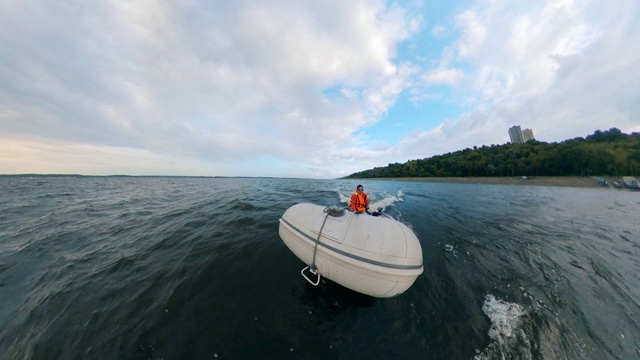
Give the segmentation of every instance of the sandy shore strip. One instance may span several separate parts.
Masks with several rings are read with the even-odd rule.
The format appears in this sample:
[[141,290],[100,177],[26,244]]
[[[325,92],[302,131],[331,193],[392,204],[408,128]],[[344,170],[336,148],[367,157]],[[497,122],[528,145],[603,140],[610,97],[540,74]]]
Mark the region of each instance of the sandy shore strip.
[[601,186],[598,181],[599,177],[574,177],[570,176],[562,177],[539,177],[445,177],[419,177],[413,178],[409,177],[397,178],[374,178],[360,179],[364,181],[377,180],[404,181],[413,182],[434,182],[457,183],[480,184],[518,185],[547,186],[578,187],[588,187],[592,188],[605,187],[609,187],[613,188],[613,182],[622,180],[617,178],[604,177],[608,182],[608,186]]

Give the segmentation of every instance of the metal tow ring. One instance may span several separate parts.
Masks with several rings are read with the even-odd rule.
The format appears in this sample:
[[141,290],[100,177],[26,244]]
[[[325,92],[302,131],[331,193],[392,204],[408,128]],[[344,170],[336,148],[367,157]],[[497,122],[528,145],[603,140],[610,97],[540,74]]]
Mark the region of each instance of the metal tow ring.
[[[301,274],[309,283],[315,286],[316,286],[319,284],[321,277],[321,276],[316,269],[312,269],[311,266],[308,266],[303,269],[302,268]],[[305,270],[306,270],[308,269],[310,270],[308,271],[317,276],[316,282],[315,283],[305,274]]]

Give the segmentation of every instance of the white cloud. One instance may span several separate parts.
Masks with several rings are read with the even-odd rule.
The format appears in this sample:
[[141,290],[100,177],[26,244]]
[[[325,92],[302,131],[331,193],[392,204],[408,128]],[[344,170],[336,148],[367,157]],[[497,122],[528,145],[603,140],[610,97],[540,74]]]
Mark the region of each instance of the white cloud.
[[[509,139],[507,129],[514,124],[533,129],[538,140],[552,142],[590,134],[597,129],[617,127],[626,132],[640,131],[640,91],[637,85],[640,80],[640,50],[635,44],[640,43],[640,24],[636,20],[640,3],[628,1],[606,4],[569,1],[549,1],[545,3],[516,3],[509,1],[494,1],[463,10],[455,17],[461,34],[442,51],[437,67],[425,69],[421,76],[425,88],[417,88],[414,99],[440,99],[457,104],[467,110],[457,118],[443,119],[440,125],[427,131],[418,129],[407,135],[395,145],[383,151],[373,151],[362,161],[371,167],[426,157],[476,146],[506,143]],[[446,92],[437,92],[443,86],[449,87]]]
[[451,68],[441,68],[432,70],[422,76],[423,81],[429,85],[453,85],[459,81],[465,76],[462,70]]
[[[206,173],[199,170],[203,164],[192,159],[159,156],[147,150],[90,145],[73,143],[42,138],[19,139],[13,138],[0,138],[0,166],[5,169],[14,169],[15,173],[32,173],[53,174],[58,173],[104,175],[122,174],[131,175],[146,175],[161,172],[166,175],[180,175],[188,172],[193,175],[206,175]],[[167,169],[167,164],[171,164],[171,169]]]
[[[448,151],[468,146],[487,144],[483,141],[502,143],[508,140],[506,128],[491,128],[495,135],[483,130],[487,124],[481,121],[469,127],[468,118],[484,116],[489,122],[504,125],[517,124],[534,129],[539,140],[558,141],[577,136],[585,136],[597,129],[607,129],[615,126],[627,131],[637,130],[640,125],[640,104],[632,100],[640,95],[634,83],[640,81],[640,50],[634,45],[640,41],[640,27],[634,19],[638,14],[638,4],[632,1],[620,2],[609,5],[568,1],[563,2],[551,1],[538,7],[531,5],[519,7],[510,2],[497,1],[488,6],[464,10],[457,18],[462,32],[454,46],[457,50],[456,62],[467,69],[464,82],[450,82],[460,103],[472,98],[478,108],[448,124],[456,127],[455,134],[466,134],[460,139],[448,142]],[[505,106],[511,108],[508,119],[502,116]],[[439,131],[430,131],[424,135],[434,136]],[[439,73],[437,68],[424,76]],[[412,142],[412,136],[405,141]],[[448,83],[432,81],[437,84]]]
[[484,20],[478,12],[470,10],[467,10],[458,15],[457,20],[457,26],[462,29],[462,35],[456,46],[457,50],[458,56],[461,59],[471,58],[477,55],[481,50],[487,37],[487,24],[482,20]]
[[445,31],[447,29],[443,26],[441,25],[437,25],[432,28],[431,33],[432,36],[437,37],[441,36]]
[[[533,129],[538,140],[557,141],[616,126],[626,132],[640,130],[640,106],[637,85],[640,81],[640,25],[637,21],[640,3],[632,0],[608,3],[568,1],[527,2],[496,0],[461,9],[447,19],[428,20],[412,3],[388,4],[382,0],[310,3],[242,0],[237,2],[203,1],[168,2],[111,0],[84,4],[23,0],[0,10],[0,131],[0,151],[16,155],[15,159],[2,158],[3,171],[20,173],[30,161],[35,172],[72,169],[74,160],[81,170],[99,172],[109,168],[137,173],[296,176],[333,176],[474,146],[508,142],[507,128],[515,123]],[[461,115],[440,119],[440,124],[419,126],[396,143],[378,142],[369,147],[372,130],[395,108],[406,90],[418,107],[437,102],[457,106]],[[432,47],[450,39],[434,59]],[[57,147],[59,156],[49,155]]]
[[[211,174],[215,175],[218,161],[248,161],[258,154],[295,162],[308,161],[317,166],[329,166],[324,154],[336,152],[356,129],[379,120],[407,85],[408,68],[396,62],[395,47],[415,30],[416,24],[401,7],[385,5],[383,1],[367,1],[310,3],[261,1],[221,2],[199,2],[107,1],[86,6],[35,1],[22,1],[0,13],[0,54],[7,66],[0,70],[0,91],[4,96],[0,135],[18,138],[48,139],[76,144],[96,145],[145,151],[160,156],[188,156],[210,163]],[[329,99],[323,96],[323,90],[336,86],[351,88],[357,96]]]

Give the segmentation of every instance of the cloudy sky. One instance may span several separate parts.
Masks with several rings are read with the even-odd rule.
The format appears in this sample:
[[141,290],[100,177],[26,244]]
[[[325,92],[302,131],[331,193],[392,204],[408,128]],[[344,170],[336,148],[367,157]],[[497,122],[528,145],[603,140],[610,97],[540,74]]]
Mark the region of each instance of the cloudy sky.
[[247,176],[333,178],[394,162],[403,162],[475,146],[508,143],[508,128],[513,125],[532,129],[538,141],[559,141],[615,127],[629,134],[640,129],[640,0],[463,1],[452,3],[437,0],[375,1],[241,0],[237,1],[193,0],[178,1],[126,0],[83,1],[5,0],[0,8],[0,174],[33,173]]

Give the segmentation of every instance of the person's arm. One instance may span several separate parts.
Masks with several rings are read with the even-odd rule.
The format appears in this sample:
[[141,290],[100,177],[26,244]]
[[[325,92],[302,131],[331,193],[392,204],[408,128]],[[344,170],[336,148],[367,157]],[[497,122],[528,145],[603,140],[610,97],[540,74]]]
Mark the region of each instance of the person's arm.
[[352,194],[350,200],[349,208],[352,212],[356,212],[356,195],[354,194]]

